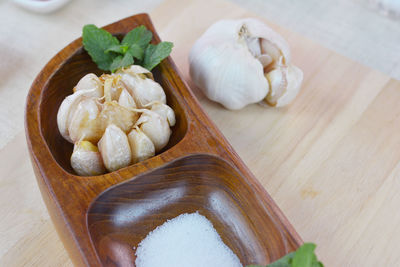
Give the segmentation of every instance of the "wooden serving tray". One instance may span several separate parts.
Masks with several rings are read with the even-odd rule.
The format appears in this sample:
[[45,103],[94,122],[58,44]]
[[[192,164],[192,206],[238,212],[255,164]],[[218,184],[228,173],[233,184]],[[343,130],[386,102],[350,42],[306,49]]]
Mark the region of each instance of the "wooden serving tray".
[[[296,249],[303,242],[265,190],[253,176],[217,128],[204,113],[193,94],[181,78],[171,58],[164,60],[153,72],[156,81],[160,83],[166,92],[168,104],[174,109],[177,121],[168,145],[161,153],[147,160],[104,175],[83,178],[74,174],[69,162],[73,146],[62,138],[58,131],[56,120],[57,111],[63,99],[70,94],[73,87],[83,75],[90,72],[102,74],[82,47],[82,39],[77,39],[62,50],[47,64],[34,81],[27,98],[25,123],[27,140],[33,167],[43,197],[56,228],[75,265],[100,266],[134,266],[136,246],[149,232],[164,222],[181,214],[198,211],[212,222],[225,243],[236,253],[243,264],[267,264]],[[160,40],[147,14],[141,14],[121,20],[103,28],[120,37],[136,26],[144,25],[153,32],[155,44]]]

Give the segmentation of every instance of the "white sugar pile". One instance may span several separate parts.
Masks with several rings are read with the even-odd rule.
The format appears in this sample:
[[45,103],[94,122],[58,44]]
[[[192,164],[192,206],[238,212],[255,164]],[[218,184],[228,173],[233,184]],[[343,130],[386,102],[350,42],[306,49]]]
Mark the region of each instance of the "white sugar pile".
[[151,232],[142,240],[137,249],[136,254],[137,257],[135,263],[137,267],[153,267],[157,266],[170,267],[214,267],[231,267],[242,266],[237,256],[225,245],[209,220],[198,213],[186,214],[181,215],[166,222]]

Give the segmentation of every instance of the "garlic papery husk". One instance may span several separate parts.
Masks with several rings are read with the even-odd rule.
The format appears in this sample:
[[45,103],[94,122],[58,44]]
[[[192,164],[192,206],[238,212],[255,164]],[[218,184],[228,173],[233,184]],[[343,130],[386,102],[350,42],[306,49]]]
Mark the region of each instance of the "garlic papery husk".
[[[238,20],[221,20],[212,25],[196,42],[190,52],[189,60],[190,66],[190,74],[193,81],[205,94],[210,99],[220,103],[228,109],[240,109],[251,103],[256,103],[264,100],[271,105],[275,105],[279,102],[281,106],[290,102],[299,91],[302,79],[302,72],[291,64],[291,58],[288,44],[282,37],[260,21],[253,19],[240,19]],[[279,94],[275,93],[275,104],[268,100],[268,95],[271,81],[267,80],[268,72],[284,69],[282,79],[288,82],[281,82],[285,87],[278,92],[287,92],[290,96],[285,97],[284,101],[278,101],[278,97],[283,97],[285,93]],[[277,84],[276,79],[271,82]]]
[[135,127],[128,135],[128,140],[130,145],[132,156],[132,161],[133,163],[140,162],[149,158],[155,155],[155,148],[153,143],[148,136],[141,131],[138,127]]
[[105,166],[108,171],[114,171],[127,166],[131,163],[131,151],[127,136],[120,128],[113,124],[110,124],[106,129],[103,136],[98,143],[98,147],[99,149]]
[[118,103],[119,105],[128,109],[135,109],[136,107],[135,101],[134,100],[131,95],[130,95],[126,89],[123,89],[119,97]]
[[89,98],[81,101],[78,105],[71,119],[70,124],[68,129],[69,135],[71,139],[74,143],[80,140],[87,140],[96,143],[101,138],[102,134],[102,130],[97,119],[99,114],[99,108],[97,104],[95,99]]
[[80,141],[75,143],[73,152],[71,156],[71,165],[74,170],[78,175],[85,176],[90,176],[103,174],[106,171],[103,163],[101,155],[97,147],[88,141]]
[[166,96],[162,87],[156,82],[150,78],[143,75],[134,74],[131,69],[127,70],[123,69],[117,74],[121,76],[121,82],[130,93],[133,97],[135,101],[138,108],[142,108],[148,104],[157,101],[166,104]]
[[80,79],[80,80],[73,90],[75,92],[82,90],[93,90],[93,97],[99,98],[103,96],[103,85],[99,78],[94,74],[93,73],[89,73]]
[[155,112],[166,119],[171,127],[175,125],[176,121],[175,114],[172,108],[167,105],[162,103],[157,102],[151,105],[151,111]]
[[122,84],[120,83],[121,77],[122,76],[113,74],[111,75],[107,74],[103,74],[100,78],[104,83],[104,89],[103,87],[105,101],[110,101],[108,102],[114,101],[112,100],[118,101],[119,98],[121,93],[124,88]]
[[150,139],[153,142],[156,153],[166,146],[169,140],[171,134],[171,130],[167,121],[166,118],[150,110],[143,110],[142,114],[136,123],[136,124]]
[[93,97],[94,90],[80,90],[71,95],[67,96],[63,101],[60,106],[57,115],[57,123],[59,131],[63,138],[72,143],[74,143],[70,138],[68,129],[72,118],[78,106],[81,101],[90,97]]
[[122,129],[125,133],[129,132],[137,120],[139,116],[138,112],[131,110],[133,109],[126,108],[120,105],[115,101],[110,102],[105,102],[99,115],[103,129],[105,129],[108,125],[113,124]]

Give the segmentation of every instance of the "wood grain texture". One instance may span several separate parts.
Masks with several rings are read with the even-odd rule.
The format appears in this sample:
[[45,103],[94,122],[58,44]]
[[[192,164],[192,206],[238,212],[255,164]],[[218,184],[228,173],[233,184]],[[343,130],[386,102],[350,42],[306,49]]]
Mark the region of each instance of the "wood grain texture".
[[[176,43],[172,55],[182,74],[201,103],[204,109],[263,185],[274,198],[305,241],[318,243],[317,254],[327,266],[400,266],[400,256],[396,249],[400,243],[400,232],[397,228],[400,223],[400,215],[397,211],[400,204],[399,192],[400,140],[399,130],[400,82],[340,55],[302,36],[272,23],[264,18],[260,18],[283,36],[291,46],[292,61],[304,71],[304,80],[300,94],[290,106],[280,109],[268,108],[252,105],[238,111],[229,111],[210,101],[191,83],[188,71],[188,54],[195,40],[216,20],[227,18],[257,17],[239,7],[219,0],[207,1],[196,0],[186,4],[179,0],[169,0],[152,13],[156,27],[160,29],[160,36]],[[181,26],[190,19],[190,26]]]
[[[59,52],[44,68],[33,83],[27,98],[26,111],[26,136],[32,162],[42,195],[59,234],[75,265],[99,266],[106,263],[103,259],[104,254],[109,255],[109,251],[103,253],[104,247],[113,247],[116,241],[121,248],[133,245],[128,241],[130,229],[118,228],[119,233],[126,231],[128,237],[112,241],[111,245],[102,239],[96,240],[105,230],[101,227],[92,229],[97,220],[90,217],[87,223],[87,215],[90,204],[105,190],[116,185],[125,193],[124,187],[130,184],[117,185],[122,182],[133,179],[139,174],[156,169],[162,173],[164,164],[189,155],[209,154],[206,162],[214,172],[212,177],[220,179],[221,187],[225,186],[225,192],[235,197],[228,200],[228,205],[242,205],[240,221],[243,229],[255,235],[255,247],[247,246],[243,237],[234,239],[236,232],[223,235],[229,246],[239,252],[244,264],[256,263],[263,264],[270,262],[295,249],[302,241],[270,197],[249,171],[222,135],[201,109],[197,101],[178,74],[170,57],[155,70],[155,78],[163,87],[167,95],[167,101],[177,115],[177,123],[173,130],[174,134],[164,152],[146,161],[104,175],[91,177],[80,177],[73,174],[68,162],[68,158],[71,152],[71,145],[61,138],[56,125],[56,113],[62,100],[71,90],[80,77],[89,72],[98,72],[88,56],[82,49],[80,38]],[[142,14],[130,17],[105,27],[105,29],[116,35],[124,34],[138,25],[144,25],[154,33],[154,42],[160,41],[147,15]],[[204,170],[196,168],[193,162],[196,158],[190,157],[181,164],[186,171],[197,172],[200,177],[209,173]],[[234,185],[233,176],[239,181],[237,185],[229,187],[230,182]],[[217,228],[222,229],[222,224],[216,219]],[[176,215],[187,210],[175,209]],[[199,204],[192,207],[202,209],[204,205]],[[114,260],[110,263],[118,261],[114,256],[109,256]],[[268,234],[270,240],[264,241]],[[102,242],[107,245],[98,246]],[[256,230],[258,226],[263,230]],[[254,217],[249,216],[254,212]]]

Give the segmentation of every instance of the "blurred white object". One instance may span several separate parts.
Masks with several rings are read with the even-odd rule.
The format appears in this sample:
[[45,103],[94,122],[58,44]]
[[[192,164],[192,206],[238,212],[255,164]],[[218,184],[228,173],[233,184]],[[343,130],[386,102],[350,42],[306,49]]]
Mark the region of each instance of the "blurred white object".
[[70,1],[71,0],[14,0],[15,3],[24,8],[38,13],[49,13],[54,11],[60,8]]
[[379,11],[385,15],[391,16],[394,17],[400,17],[400,0],[370,0],[370,2],[374,7],[378,8]]

